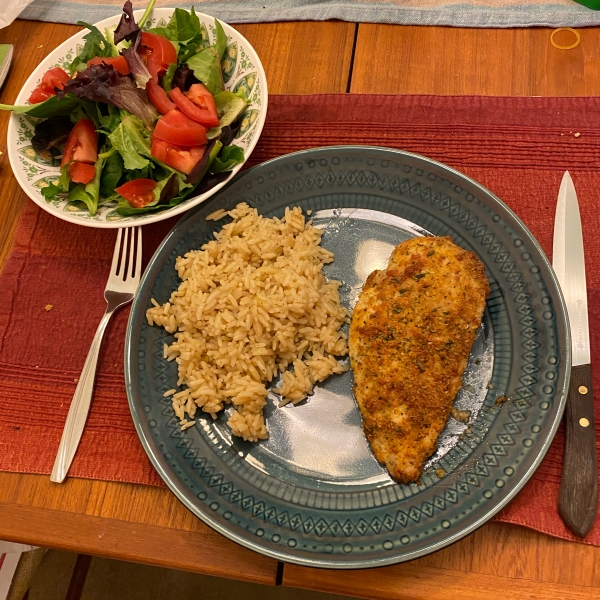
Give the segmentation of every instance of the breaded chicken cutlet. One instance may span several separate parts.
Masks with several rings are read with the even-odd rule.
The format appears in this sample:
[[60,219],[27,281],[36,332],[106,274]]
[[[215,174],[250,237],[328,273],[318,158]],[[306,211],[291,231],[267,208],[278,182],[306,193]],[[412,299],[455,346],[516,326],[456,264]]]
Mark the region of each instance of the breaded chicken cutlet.
[[438,438],[446,424],[456,395],[462,384],[462,379],[490,289],[483,264],[474,253],[456,246],[450,237],[418,237],[399,244],[393,251],[386,270],[371,273],[364,285],[353,313],[349,336],[350,360],[354,375],[354,393],[363,418],[363,428],[376,458],[385,465],[392,477],[401,483],[417,482],[421,475],[424,462],[436,451]]

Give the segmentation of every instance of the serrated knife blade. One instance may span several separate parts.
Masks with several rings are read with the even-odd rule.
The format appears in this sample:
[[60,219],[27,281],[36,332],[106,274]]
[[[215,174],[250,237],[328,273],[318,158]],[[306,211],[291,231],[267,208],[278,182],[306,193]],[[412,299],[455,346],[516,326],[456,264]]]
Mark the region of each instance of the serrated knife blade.
[[593,525],[598,507],[598,472],[594,418],[594,402],[593,395],[584,248],[580,211],[574,184],[568,170],[562,179],[559,191],[555,217],[553,249],[553,267],[565,298],[572,341],[572,362],[570,382],[565,414],[565,450],[562,476],[559,493],[559,512],[566,525],[580,537],[584,537]]

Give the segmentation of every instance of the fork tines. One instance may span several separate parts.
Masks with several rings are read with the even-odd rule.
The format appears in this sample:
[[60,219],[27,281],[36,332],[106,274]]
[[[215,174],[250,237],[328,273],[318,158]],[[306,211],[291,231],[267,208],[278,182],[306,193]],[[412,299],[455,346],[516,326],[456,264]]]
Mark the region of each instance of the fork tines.
[[141,227],[136,226],[129,228],[119,228],[112,263],[112,273],[125,281],[130,278],[138,280],[141,274],[142,256],[142,238]]

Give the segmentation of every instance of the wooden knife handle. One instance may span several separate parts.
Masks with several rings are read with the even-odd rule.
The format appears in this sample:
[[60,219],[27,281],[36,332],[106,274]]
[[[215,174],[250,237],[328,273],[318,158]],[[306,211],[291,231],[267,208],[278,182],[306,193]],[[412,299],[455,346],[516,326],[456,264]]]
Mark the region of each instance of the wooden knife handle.
[[564,461],[559,493],[558,511],[566,525],[577,535],[583,538],[591,528],[596,516],[598,505],[598,471],[594,414],[594,398],[593,394],[591,364],[572,367],[570,383],[565,413],[565,440]]

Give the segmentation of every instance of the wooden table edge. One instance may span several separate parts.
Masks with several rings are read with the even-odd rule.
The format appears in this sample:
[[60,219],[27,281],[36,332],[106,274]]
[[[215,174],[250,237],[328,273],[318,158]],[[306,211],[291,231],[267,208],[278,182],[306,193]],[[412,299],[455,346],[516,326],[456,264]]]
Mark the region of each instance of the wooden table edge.
[[375,600],[445,600],[454,594],[465,600],[500,597],[494,594],[501,592],[504,600],[519,600],[523,598],[550,600],[588,600],[600,598],[600,589],[593,587],[534,580],[525,578],[507,577],[487,573],[473,572],[454,569],[416,565],[409,562],[388,567],[346,572],[348,576],[342,579],[335,577],[341,571],[314,569],[287,564],[284,565],[282,583],[284,587],[304,589],[320,592],[342,594]]
[[[22,543],[169,568],[275,586],[277,582],[278,561],[251,551],[215,532],[206,533],[181,530],[102,517],[4,502],[0,502],[0,539],[11,542]],[[29,531],[36,530],[38,535],[23,532],[24,521]]]

